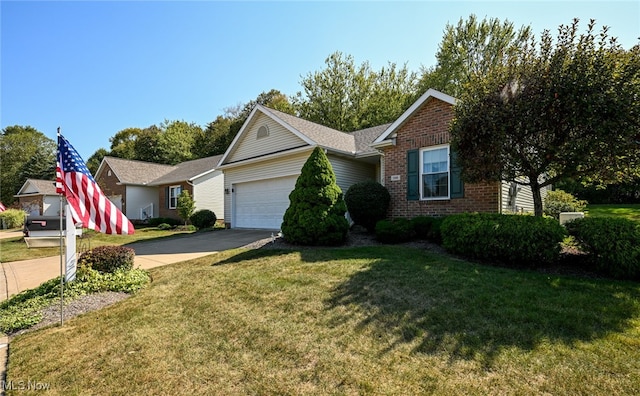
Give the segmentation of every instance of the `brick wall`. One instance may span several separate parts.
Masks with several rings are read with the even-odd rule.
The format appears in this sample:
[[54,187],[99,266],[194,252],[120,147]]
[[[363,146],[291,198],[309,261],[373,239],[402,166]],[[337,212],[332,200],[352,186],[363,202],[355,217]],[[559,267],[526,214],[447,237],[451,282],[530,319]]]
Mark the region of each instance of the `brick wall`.
[[167,204],[168,200],[168,197],[166,197],[167,192],[167,188],[179,185],[181,186],[183,191],[188,190],[193,199],[193,187],[185,182],[186,183],[175,183],[168,185],[164,185],[158,186],[159,201],[159,217],[171,218],[180,220],[180,217],[176,209],[169,209]]
[[[453,109],[451,105],[435,98],[429,98],[397,131],[396,145],[384,147],[384,172],[385,178],[384,183],[391,195],[391,200],[389,216],[393,218],[403,217],[410,218],[420,215],[439,216],[464,212],[498,212],[500,205],[500,182],[474,184],[464,183],[464,198],[460,198],[444,200],[412,201],[407,201],[407,151],[421,148],[449,143],[450,137],[448,130],[449,125],[453,118]],[[399,176],[400,180],[391,181],[391,176]]]
[[102,190],[104,194],[108,197],[120,195],[122,200],[122,212],[126,214],[126,186],[119,184],[120,180],[116,176],[115,174],[107,164],[105,164],[105,168],[101,173],[96,181]]

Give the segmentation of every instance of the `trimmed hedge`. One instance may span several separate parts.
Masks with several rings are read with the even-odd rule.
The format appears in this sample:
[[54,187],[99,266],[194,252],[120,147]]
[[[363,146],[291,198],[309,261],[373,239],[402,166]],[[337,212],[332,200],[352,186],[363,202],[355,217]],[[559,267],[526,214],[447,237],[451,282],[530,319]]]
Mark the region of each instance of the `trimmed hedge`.
[[354,223],[363,226],[371,233],[375,230],[377,222],[385,218],[390,203],[391,197],[386,187],[375,181],[364,181],[352,185],[347,191],[344,198],[349,213]]
[[566,223],[567,230],[578,242],[582,250],[588,254],[589,261],[593,264],[598,272],[620,279],[640,279],[640,227],[632,220],[621,218],[595,218],[585,217]]
[[517,267],[524,266],[536,267],[554,262],[559,258],[562,242],[567,232],[555,219],[529,216],[476,213],[450,215],[443,221],[441,229],[443,246],[449,252],[470,258],[493,261]]
[[172,226],[176,226],[182,224],[182,221],[178,219],[163,217],[155,217],[157,218],[152,218],[148,219],[148,224],[151,226],[156,227],[164,223],[168,224]]
[[440,229],[444,218],[442,217],[418,216],[410,220],[416,239],[427,240],[437,243],[441,243],[442,241],[441,233]]
[[191,215],[190,220],[191,224],[195,226],[197,229],[201,229],[213,227],[217,221],[217,217],[213,211],[207,209],[203,209],[195,212]]
[[411,222],[409,220],[402,218],[398,218],[393,220],[381,220],[377,222],[375,229],[376,238],[379,242],[392,244],[406,242],[410,241],[413,237],[414,233]]
[[121,246],[99,246],[82,254],[78,260],[78,267],[84,267],[93,269],[102,273],[113,273],[119,270],[129,271],[133,268],[135,252],[132,248]]

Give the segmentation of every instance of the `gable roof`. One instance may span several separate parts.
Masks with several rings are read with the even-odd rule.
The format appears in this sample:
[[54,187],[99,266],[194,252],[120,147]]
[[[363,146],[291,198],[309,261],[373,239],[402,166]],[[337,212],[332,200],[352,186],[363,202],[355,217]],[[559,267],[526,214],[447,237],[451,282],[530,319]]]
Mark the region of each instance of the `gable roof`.
[[[29,195],[57,195],[55,185],[55,181],[53,180],[31,179],[27,179],[23,185],[15,196],[15,197]],[[34,191],[32,192],[25,192],[26,188],[31,186]]]
[[435,99],[443,101],[454,106],[457,100],[453,97],[439,91],[433,89],[429,89],[418,99],[397,119],[381,134],[373,141],[372,146],[375,147],[387,144],[386,140],[394,133],[417,111],[426,103],[430,100]]
[[157,185],[175,183],[185,181],[190,181],[214,171],[223,155],[217,155],[209,157],[183,162],[174,166],[172,170],[149,183],[149,185]]
[[258,111],[273,120],[298,137],[310,146],[319,146],[333,151],[350,154],[355,156],[366,155],[378,155],[378,152],[369,145],[391,124],[378,126],[348,133],[344,132],[273,109],[260,105],[256,105],[221,159],[220,163],[223,164],[227,158],[233,151],[243,135],[246,133],[252,120]]
[[135,160],[132,160],[106,156],[103,159],[96,173],[96,178],[102,171],[106,164],[115,174],[120,183],[136,185],[146,185],[152,181],[166,174],[172,170],[174,166],[167,165]]

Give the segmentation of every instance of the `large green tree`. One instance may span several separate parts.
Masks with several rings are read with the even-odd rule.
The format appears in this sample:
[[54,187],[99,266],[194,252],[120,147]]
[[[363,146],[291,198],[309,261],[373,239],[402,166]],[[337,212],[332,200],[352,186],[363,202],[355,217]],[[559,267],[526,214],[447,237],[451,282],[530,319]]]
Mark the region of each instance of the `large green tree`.
[[352,56],[348,55],[344,56],[341,52],[335,52],[325,59],[326,68],[306,75],[301,81],[303,92],[298,92],[294,103],[301,117],[335,129],[347,132],[391,122],[402,113],[415,95],[415,73],[410,72],[406,66],[400,67],[392,63],[378,71],[373,71],[367,61],[357,66]]
[[515,50],[530,40],[532,36],[530,27],[524,26],[517,30],[512,23],[507,20],[502,22],[496,18],[485,19],[480,20],[473,14],[466,19],[461,18],[456,25],[447,24],[436,56],[436,65],[428,68],[422,67],[422,75],[418,84],[420,93],[432,88],[456,97],[461,95],[464,85],[475,75],[484,75],[495,66],[503,64]]
[[[15,125],[4,128],[0,134],[0,171],[1,175],[0,184],[0,199],[6,206],[14,202],[14,196],[29,177],[45,178],[55,174],[55,161],[56,143],[31,126],[23,126]],[[33,172],[29,167],[33,166]]]
[[530,187],[533,194],[536,215],[542,215],[541,189],[567,177],[586,177],[603,182],[622,179],[637,167],[640,156],[640,46],[625,51],[609,34],[605,26],[598,35],[594,30],[595,22],[591,20],[585,33],[579,34],[578,19],[571,24],[560,26],[556,43],[548,31],[544,31],[539,42],[532,40],[519,48],[518,52],[509,58],[505,65],[493,68],[485,75],[475,74],[460,96],[460,101],[455,107],[455,117],[451,127],[452,145],[458,154],[463,170],[463,177],[470,181],[489,180],[506,180]]
[[115,157],[126,159],[136,159],[135,145],[135,141],[142,132],[142,129],[138,128],[126,128],[116,133],[110,140],[111,144],[109,155]]

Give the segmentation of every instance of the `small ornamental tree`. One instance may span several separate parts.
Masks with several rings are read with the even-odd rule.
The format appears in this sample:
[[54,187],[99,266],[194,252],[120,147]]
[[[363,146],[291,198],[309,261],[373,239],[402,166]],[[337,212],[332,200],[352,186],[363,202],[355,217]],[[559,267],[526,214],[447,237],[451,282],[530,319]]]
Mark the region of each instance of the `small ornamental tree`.
[[305,245],[339,245],[345,241],[349,226],[348,222],[345,217],[346,207],[340,187],[336,183],[336,178],[331,165],[322,148],[316,147],[304,165],[298,178],[294,190],[289,194],[290,204],[285,213],[282,225],[282,231],[286,240],[291,243]]
[[179,215],[184,221],[186,226],[188,221],[193,214],[195,210],[195,201],[192,199],[188,190],[183,190],[180,194],[177,199],[177,210]]

